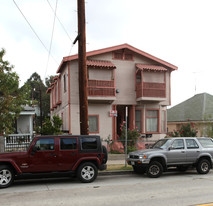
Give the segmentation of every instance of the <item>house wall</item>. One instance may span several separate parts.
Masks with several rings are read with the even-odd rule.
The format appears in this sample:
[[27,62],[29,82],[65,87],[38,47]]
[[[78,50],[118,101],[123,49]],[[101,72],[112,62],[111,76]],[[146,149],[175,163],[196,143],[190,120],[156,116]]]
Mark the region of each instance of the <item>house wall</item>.
[[[137,102],[136,99],[135,76],[136,69],[135,65],[136,63],[145,64],[157,64],[149,59],[148,59],[137,54],[134,54],[134,59],[129,61],[125,60],[117,60],[112,58],[112,52],[94,56],[88,59],[95,60],[107,60],[112,62],[116,66],[115,73],[115,88],[119,90],[119,93],[116,94],[116,100],[111,103],[93,103],[89,102],[88,109],[89,115],[99,115],[99,131],[98,135],[105,139],[110,135],[112,137],[112,117],[109,116],[109,112],[112,108],[112,104],[115,105],[136,105],[136,108],[140,108],[143,109],[144,121],[143,127],[145,133],[145,121],[146,109],[159,109],[159,133],[153,134],[153,140],[165,137],[166,133],[161,133],[161,118],[162,112],[166,110],[165,106],[169,105],[170,101],[170,72],[160,72],[144,72],[143,80],[149,82],[155,82],[166,83],[166,100],[162,102],[151,101],[149,102]],[[63,121],[63,130],[69,131],[73,134],[80,134],[79,103],[78,68],[77,59],[66,64],[64,68],[61,72],[59,80],[60,82],[60,96],[62,103],[55,108],[51,113],[51,116],[58,115],[62,117]],[[88,69],[89,79],[108,80],[112,79],[113,70],[108,70],[92,69]],[[66,78],[66,87],[67,89],[64,93],[64,74]]]
[[20,115],[18,119],[17,120],[17,132],[20,134],[32,134],[33,132],[33,124],[32,126],[33,122],[32,115],[31,116],[29,115]]

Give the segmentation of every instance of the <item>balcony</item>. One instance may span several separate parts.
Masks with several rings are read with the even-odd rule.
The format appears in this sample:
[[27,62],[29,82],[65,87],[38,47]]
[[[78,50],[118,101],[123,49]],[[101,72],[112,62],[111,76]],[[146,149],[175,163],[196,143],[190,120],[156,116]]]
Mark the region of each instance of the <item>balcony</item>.
[[115,88],[114,80],[88,80],[88,100],[91,101],[97,101],[108,102],[110,103],[116,99],[116,95]]
[[141,83],[138,83],[136,86],[136,95],[137,101],[147,100],[148,101],[165,101],[166,99],[166,84],[164,83],[156,83],[145,82]]

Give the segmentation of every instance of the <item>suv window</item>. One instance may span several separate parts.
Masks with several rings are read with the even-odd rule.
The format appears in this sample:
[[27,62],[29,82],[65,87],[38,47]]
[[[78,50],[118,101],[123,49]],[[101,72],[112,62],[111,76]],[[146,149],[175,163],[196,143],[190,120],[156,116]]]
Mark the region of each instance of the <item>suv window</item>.
[[194,149],[199,148],[198,144],[197,143],[194,139],[186,139],[186,143],[187,149]]
[[60,141],[60,149],[63,150],[73,150],[77,149],[77,139],[75,138],[61,138]]
[[198,139],[198,140],[203,147],[206,148],[213,148],[213,141],[210,139]]
[[36,142],[35,146],[39,149],[37,150],[43,151],[54,150],[55,140],[53,139],[40,139]]
[[90,149],[97,149],[97,139],[95,138],[83,138],[81,141],[82,149],[87,149],[85,150]]
[[182,139],[178,139],[174,140],[174,141],[171,146],[172,146],[172,149],[184,149],[184,143]]

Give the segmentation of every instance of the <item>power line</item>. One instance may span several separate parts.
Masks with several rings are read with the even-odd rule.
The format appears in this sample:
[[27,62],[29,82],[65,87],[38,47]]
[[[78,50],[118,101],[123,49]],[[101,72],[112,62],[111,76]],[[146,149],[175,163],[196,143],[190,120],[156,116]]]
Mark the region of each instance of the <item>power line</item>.
[[[70,40],[72,43],[72,40],[68,33],[63,24],[60,20],[56,14],[55,15],[61,26],[65,32],[67,36]],[[55,12],[51,5],[49,1],[47,0],[48,3],[53,12],[54,14]]]
[[[15,1],[16,0],[13,0],[13,1],[17,8],[20,12],[30,27],[33,32],[36,36],[47,52],[49,53],[48,49],[47,48],[40,38],[36,32],[33,28],[32,26],[23,13]],[[59,64],[51,54],[50,55],[56,63],[58,66]]]
[[53,34],[54,34],[55,22],[56,16],[57,6],[58,0],[56,0],[56,4],[54,14],[53,26],[52,31],[50,45],[48,55],[47,63],[45,72],[45,76],[46,78],[46,74],[48,67],[50,54],[52,46]]

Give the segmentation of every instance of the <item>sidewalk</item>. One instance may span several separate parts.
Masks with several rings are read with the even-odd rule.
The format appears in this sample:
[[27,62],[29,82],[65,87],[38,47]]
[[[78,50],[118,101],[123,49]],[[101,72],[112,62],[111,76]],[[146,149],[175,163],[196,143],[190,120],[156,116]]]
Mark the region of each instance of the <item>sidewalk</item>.
[[116,164],[121,165],[121,164],[125,165],[125,154],[108,154],[108,158],[107,165],[115,165]]

